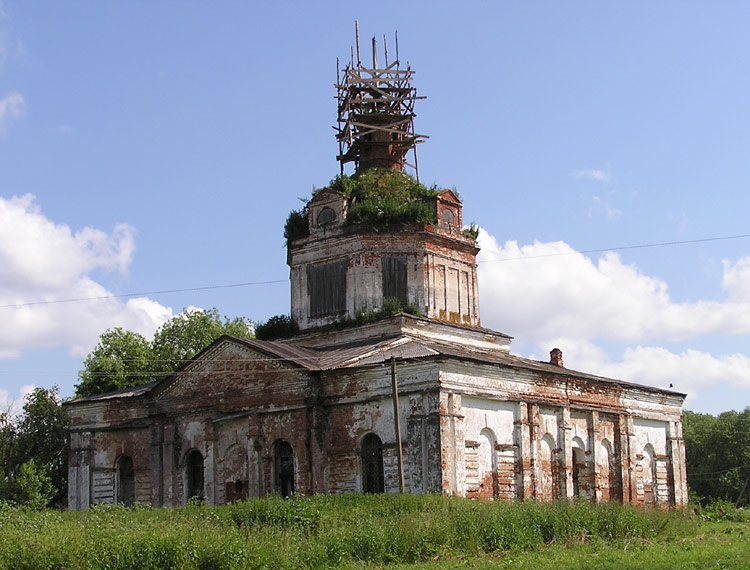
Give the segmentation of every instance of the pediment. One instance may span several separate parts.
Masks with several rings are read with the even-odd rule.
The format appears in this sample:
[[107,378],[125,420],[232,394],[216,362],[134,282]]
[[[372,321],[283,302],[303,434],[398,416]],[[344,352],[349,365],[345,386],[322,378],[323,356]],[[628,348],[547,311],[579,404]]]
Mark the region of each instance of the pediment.
[[155,400],[178,398],[206,398],[212,395],[229,394],[245,391],[261,390],[272,381],[279,381],[285,378],[292,380],[307,377],[292,363],[248,346],[240,340],[229,337],[222,337],[198,355],[181,369],[155,387],[152,395]]

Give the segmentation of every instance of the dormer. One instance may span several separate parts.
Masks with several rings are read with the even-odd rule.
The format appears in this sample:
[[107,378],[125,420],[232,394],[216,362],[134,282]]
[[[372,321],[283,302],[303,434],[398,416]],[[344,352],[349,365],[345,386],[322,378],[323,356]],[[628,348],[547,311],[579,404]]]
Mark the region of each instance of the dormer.
[[308,224],[310,235],[315,237],[319,237],[331,233],[331,231],[340,228],[346,218],[349,200],[344,195],[334,191],[324,189],[317,192],[313,198],[308,204]]
[[439,193],[436,200],[438,229],[444,233],[453,234],[462,232],[462,205],[459,199],[453,191],[447,189]]

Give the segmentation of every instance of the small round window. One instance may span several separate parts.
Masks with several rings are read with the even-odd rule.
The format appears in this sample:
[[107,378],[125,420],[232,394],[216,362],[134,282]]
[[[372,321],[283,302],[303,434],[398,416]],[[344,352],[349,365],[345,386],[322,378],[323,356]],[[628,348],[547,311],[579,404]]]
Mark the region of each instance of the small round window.
[[336,214],[333,209],[327,207],[322,209],[318,215],[317,220],[317,225],[322,226],[330,223],[336,221]]
[[448,209],[444,209],[442,213],[442,220],[447,223],[450,224],[455,224],[455,216],[452,210]]

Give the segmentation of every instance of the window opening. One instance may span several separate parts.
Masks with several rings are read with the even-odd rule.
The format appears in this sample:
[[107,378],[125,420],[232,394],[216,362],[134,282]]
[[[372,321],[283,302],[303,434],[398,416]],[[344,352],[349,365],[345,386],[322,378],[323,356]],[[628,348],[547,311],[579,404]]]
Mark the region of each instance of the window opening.
[[397,298],[403,307],[408,304],[407,295],[407,265],[406,256],[383,256],[381,259],[383,284],[383,298]]
[[307,280],[309,300],[309,312],[311,318],[321,317],[346,312],[346,278],[348,263],[345,259],[338,262],[315,266],[307,265]]
[[135,476],[132,458],[127,455],[121,455],[117,462],[116,477],[117,475],[117,496],[116,501],[126,506],[132,506],[135,501]]
[[274,447],[274,488],[282,497],[286,498],[294,493],[294,480],[295,476],[294,469],[294,454],[291,445],[285,441],[278,441]]
[[324,207],[319,213],[317,219],[317,226],[323,226],[330,223],[335,221],[337,217],[335,211],[328,207]]
[[190,500],[195,498],[200,499],[204,498],[204,459],[201,453],[197,450],[193,450],[188,453],[186,460],[187,490],[187,499]]
[[586,492],[585,486],[585,454],[583,449],[575,447],[573,450],[573,470],[572,474],[573,492],[574,497],[579,497],[584,496]]
[[383,450],[382,441],[376,434],[370,433],[363,438],[362,445],[362,466],[363,492],[368,493],[384,493],[384,479]]

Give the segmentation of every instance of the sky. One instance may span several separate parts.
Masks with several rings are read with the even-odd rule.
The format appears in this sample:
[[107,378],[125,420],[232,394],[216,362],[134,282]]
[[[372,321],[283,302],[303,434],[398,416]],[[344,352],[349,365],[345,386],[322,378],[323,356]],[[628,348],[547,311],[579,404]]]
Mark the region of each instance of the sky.
[[387,36],[392,58],[397,30],[401,61],[412,66],[418,91],[416,130],[430,137],[419,149],[420,180],[458,190],[464,202],[463,220],[480,225],[478,268],[482,325],[513,336],[513,353],[545,361],[554,346],[563,349],[565,367],[687,393],[686,409],[713,414],[750,405],[750,160],[750,34],[750,4],[743,2],[315,2],[80,1],[0,0],[0,409],[17,409],[32,386],[58,386],[63,397],[71,397],[84,359],[107,328],[122,327],[150,337],[161,323],[188,308],[217,308],[223,315],[261,320],[290,311],[283,224],[288,213],[338,173],[334,133],[336,60],[349,61],[357,19],[362,43]]

